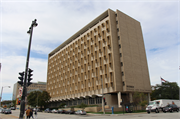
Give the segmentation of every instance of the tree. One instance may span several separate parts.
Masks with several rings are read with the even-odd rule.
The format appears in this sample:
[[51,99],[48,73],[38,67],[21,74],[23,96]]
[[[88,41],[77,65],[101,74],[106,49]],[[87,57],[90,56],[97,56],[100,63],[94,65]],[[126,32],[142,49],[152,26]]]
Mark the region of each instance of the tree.
[[143,107],[148,104],[147,96],[143,93],[142,92],[138,92],[136,91],[133,95],[133,100],[134,106],[135,104],[137,109],[137,105],[139,105]]
[[16,100],[12,100],[12,106],[15,107],[16,107]]
[[41,93],[40,91],[33,91],[32,93],[31,91],[27,98],[28,102],[28,104],[34,107],[36,107],[37,106],[39,101],[39,97]]
[[6,101],[2,101],[1,104],[4,105],[5,109],[6,108],[9,107],[7,108],[11,107],[11,105],[12,101],[10,100],[4,100]]
[[152,91],[151,96],[151,100],[162,99],[179,99],[179,87],[176,82],[165,82],[161,85],[158,84],[154,87],[156,87],[155,90]]
[[133,95],[133,103],[137,106],[139,104],[140,100],[140,93],[136,91]]
[[51,98],[50,94],[46,91],[43,91],[40,96],[39,99],[39,103],[38,104],[41,108],[44,107],[45,108],[48,104],[48,102]]
[[30,93],[27,98],[28,102],[28,104],[34,107],[39,106],[42,108],[44,106],[45,107],[50,99],[51,98],[48,92],[46,91],[41,92],[39,91],[34,91]]
[[84,103],[82,103],[76,107],[81,108],[83,109],[81,110],[84,110],[86,106],[87,107],[89,106]]

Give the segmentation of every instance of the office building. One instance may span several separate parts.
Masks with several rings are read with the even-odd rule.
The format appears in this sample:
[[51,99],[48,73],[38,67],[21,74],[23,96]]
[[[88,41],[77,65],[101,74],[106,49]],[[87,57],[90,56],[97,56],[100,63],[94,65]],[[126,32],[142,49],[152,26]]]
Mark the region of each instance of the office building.
[[48,56],[47,83],[47,90],[50,94],[51,98],[51,102],[55,105],[59,104],[63,102],[70,106],[79,104],[83,102],[86,104],[101,104],[102,102],[101,98],[103,89],[106,105],[111,106],[120,106],[120,102],[133,102],[132,96],[135,91],[144,92],[150,98],[149,96],[151,89],[149,74],[147,63],[146,55],[141,27],[140,22],[134,19],[118,10],[114,11],[109,9],[103,13],[72,36],[63,43],[53,50]]

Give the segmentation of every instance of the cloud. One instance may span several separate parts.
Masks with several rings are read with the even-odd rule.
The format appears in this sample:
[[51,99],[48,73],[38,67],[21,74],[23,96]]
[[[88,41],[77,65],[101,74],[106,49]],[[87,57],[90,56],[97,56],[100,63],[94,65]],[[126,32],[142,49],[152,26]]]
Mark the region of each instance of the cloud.
[[170,82],[177,82],[179,85],[180,81],[179,83],[177,76],[178,78],[178,47],[180,47],[180,45],[176,45],[176,46],[161,50],[154,51],[146,53],[148,54],[148,63],[150,75],[151,82],[153,85],[158,84],[161,82],[160,77],[162,77],[166,80]]
[[[12,88],[2,91],[5,93],[10,91],[13,92],[13,85],[20,79],[18,79],[19,75],[19,72],[21,72],[25,71],[26,61],[26,56],[7,56],[2,58],[1,77],[1,86],[11,86]],[[30,58],[29,60],[30,62],[28,67],[35,71],[33,71],[33,78],[32,82],[34,82],[41,81],[46,82],[47,72],[47,58],[46,60],[42,59],[34,58]]]

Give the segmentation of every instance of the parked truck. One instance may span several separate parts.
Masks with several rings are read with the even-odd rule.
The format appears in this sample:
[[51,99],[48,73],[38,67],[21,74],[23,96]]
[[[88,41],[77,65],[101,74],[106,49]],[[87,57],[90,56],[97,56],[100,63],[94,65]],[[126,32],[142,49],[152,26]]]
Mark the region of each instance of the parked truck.
[[169,104],[174,104],[178,106],[179,108],[180,106],[180,100],[176,100],[166,99],[157,99],[159,100],[150,101],[147,107],[146,108],[147,113],[154,112],[159,113],[160,110],[164,110],[162,109],[167,106]]

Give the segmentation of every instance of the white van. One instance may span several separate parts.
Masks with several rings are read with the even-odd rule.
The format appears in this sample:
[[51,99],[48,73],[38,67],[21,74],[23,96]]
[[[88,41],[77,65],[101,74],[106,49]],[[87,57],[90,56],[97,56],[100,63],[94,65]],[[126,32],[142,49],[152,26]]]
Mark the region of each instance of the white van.
[[180,100],[176,100],[164,99],[160,99],[158,100],[150,101],[147,107],[146,108],[147,113],[154,112],[159,113],[160,110],[164,110],[162,109],[167,106],[169,104],[174,104],[178,106],[179,108],[180,106]]

